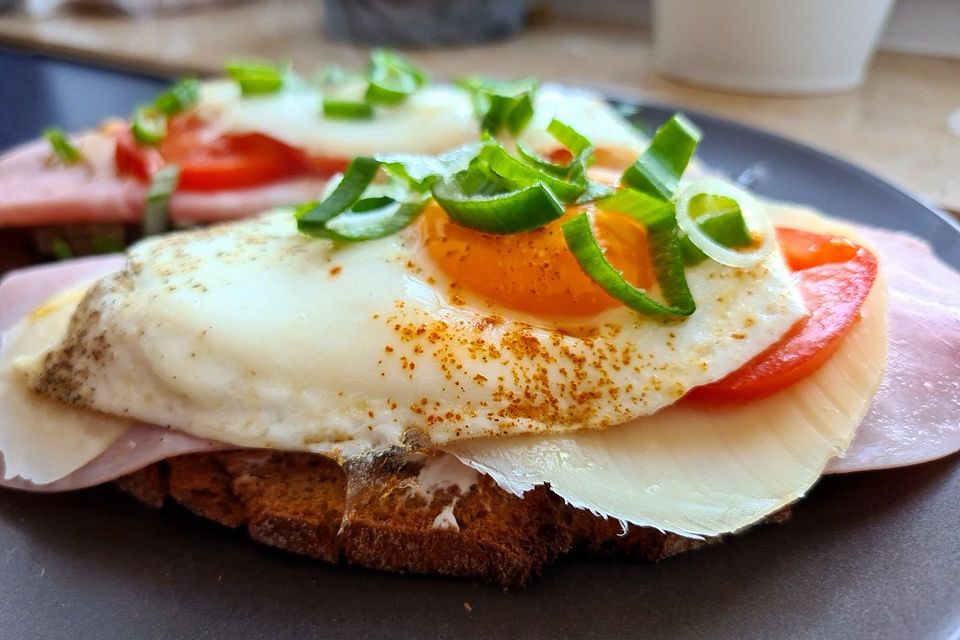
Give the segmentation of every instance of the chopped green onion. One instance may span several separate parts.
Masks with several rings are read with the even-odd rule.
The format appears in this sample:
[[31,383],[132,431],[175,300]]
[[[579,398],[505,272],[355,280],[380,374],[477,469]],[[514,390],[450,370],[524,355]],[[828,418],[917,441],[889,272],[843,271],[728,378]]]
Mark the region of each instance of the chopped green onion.
[[545,159],[519,141],[516,145],[517,155],[527,164],[538,169],[543,172],[551,174],[560,178],[564,178],[570,174],[572,162],[568,163],[554,163]]
[[229,76],[239,84],[243,96],[250,96],[274,93],[280,90],[284,83],[285,71],[273,65],[260,62],[247,62],[235,61],[227,64],[226,69]]
[[455,178],[439,181],[432,186],[432,194],[438,203],[454,221],[462,226],[493,234],[512,234],[533,230],[561,217],[564,212],[564,207],[551,190],[541,182],[513,191],[491,195],[467,194]]
[[426,206],[426,200],[410,202],[398,202],[388,198],[372,198],[368,200],[387,201],[379,207],[370,209],[363,205],[363,201],[358,202],[351,211],[344,212],[328,221],[321,236],[335,240],[349,242],[373,240],[395,234],[405,228],[415,220]]
[[570,126],[555,118],[552,119],[547,128],[547,132],[549,133],[575,156],[583,153],[592,147],[591,141]]
[[383,49],[376,49],[371,52],[368,75],[369,83],[366,93],[366,99],[369,104],[396,105],[407,98],[427,81],[425,74],[411,63],[394,52]]
[[584,204],[600,200],[614,194],[614,189],[606,184],[588,180],[586,189],[580,197],[576,200],[576,204]]
[[50,250],[54,257],[59,260],[66,260],[74,257],[73,251],[68,243],[62,237],[56,237],[52,239],[50,246]]
[[381,164],[378,160],[368,157],[356,157],[348,166],[340,182],[332,192],[322,201],[298,208],[296,215],[299,230],[308,235],[323,237],[327,222],[346,211],[359,200],[376,175]]
[[[676,199],[676,218],[680,229],[695,246],[710,258],[726,266],[741,268],[749,268],[765,258],[776,246],[776,236],[771,222],[760,204],[747,192],[729,183],[713,178],[692,183],[683,189]],[[751,236],[750,250],[738,251],[713,238],[709,233],[706,225],[701,226],[697,214],[703,215],[703,207],[718,202],[721,206],[728,201],[735,202],[741,213],[743,222]],[[707,194],[715,199],[703,200],[703,194]],[[759,238],[759,245],[754,241]]]
[[180,170],[178,166],[173,164],[168,164],[157,170],[153,177],[147,193],[145,212],[142,225],[143,236],[157,235],[169,230],[169,207],[170,201],[179,180]]
[[677,240],[676,224],[665,221],[648,227],[648,241],[651,258],[659,286],[667,304],[657,302],[644,291],[632,285],[623,276],[606,258],[593,229],[589,214],[581,213],[563,224],[562,229],[567,245],[585,273],[610,295],[638,313],[649,315],[681,317],[691,315],[696,307],[685,278]]
[[438,179],[449,177],[467,169],[472,161],[478,154],[481,148],[481,143],[472,143],[460,147],[438,156],[411,154],[385,154],[376,156],[377,160],[381,162],[385,171],[407,183],[410,188],[422,193],[428,191],[431,184]]
[[140,107],[135,112],[133,117],[132,130],[133,136],[138,143],[144,145],[153,146],[158,144],[166,137],[167,129],[167,116],[152,107]]
[[369,119],[373,117],[373,110],[370,104],[363,102],[325,98],[323,101],[323,112],[326,117],[340,119]]
[[[715,241],[727,247],[743,247],[751,245],[753,240],[738,204],[730,198],[705,194],[699,194],[690,200],[691,215],[705,234]],[[687,265],[696,265],[708,258],[685,234],[680,237],[681,252]]]
[[180,79],[155,99],[154,106],[158,112],[170,116],[193,107],[199,101],[200,89],[200,81],[195,77],[185,77]]
[[504,148],[495,142],[490,142],[481,150],[480,157],[485,161],[492,171],[506,180],[516,188],[523,187],[539,182],[550,188],[563,203],[572,203],[583,194],[587,187],[585,179],[570,181],[559,178],[549,173],[530,166],[507,153]]
[[673,116],[657,130],[649,146],[630,168],[626,170],[621,178],[621,182],[640,191],[668,200],[671,198],[687,165],[692,157],[702,135],[701,131],[683,115],[678,113]]
[[531,120],[534,108],[533,100],[538,86],[536,80],[530,78],[512,82],[492,80],[472,77],[458,83],[473,94],[474,108],[481,123],[481,129],[495,135],[505,129],[514,135],[519,134]]
[[356,74],[348,71],[341,66],[337,65],[329,65],[312,74],[311,83],[318,86],[323,89],[340,86],[356,78]]
[[45,129],[41,135],[48,140],[54,154],[60,162],[66,165],[71,165],[79,162],[82,158],[82,153],[76,146],[71,143],[66,133],[60,128],[53,127]]

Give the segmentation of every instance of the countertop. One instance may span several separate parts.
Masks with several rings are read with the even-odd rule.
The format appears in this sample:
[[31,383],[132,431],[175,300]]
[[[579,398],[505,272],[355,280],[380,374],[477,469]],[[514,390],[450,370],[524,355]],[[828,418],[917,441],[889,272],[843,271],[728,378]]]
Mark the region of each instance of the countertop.
[[[439,78],[451,78],[473,72],[507,76],[529,75],[595,87],[618,97],[630,97],[718,114],[820,148],[864,167],[946,209],[960,213],[960,61],[881,52],[875,55],[865,84],[858,90],[836,95],[809,97],[759,97],[716,92],[685,85],[658,75],[652,67],[650,35],[643,27],[563,19],[541,14],[520,37],[480,46],[405,52]],[[330,42],[322,35],[320,2],[303,0],[262,0],[255,2],[167,16],[134,19],[116,15],[67,15],[39,20],[15,13],[0,17],[0,44],[36,51],[66,54],[118,66],[170,74],[188,71],[215,74],[227,58],[241,56],[291,59],[300,70],[328,63],[361,64],[362,48]]]

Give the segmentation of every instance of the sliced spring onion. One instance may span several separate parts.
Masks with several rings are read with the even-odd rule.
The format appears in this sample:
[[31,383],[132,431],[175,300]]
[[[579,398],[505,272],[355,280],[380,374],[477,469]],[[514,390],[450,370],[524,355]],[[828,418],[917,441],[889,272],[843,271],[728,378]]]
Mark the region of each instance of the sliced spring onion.
[[132,132],[133,136],[138,143],[144,145],[153,146],[158,144],[166,137],[167,131],[167,116],[153,107],[148,106],[138,108],[134,113],[132,125]]
[[478,154],[481,148],[481,143],[472,143],[460,147],[438,156],[399,153],[377,155],[376,159],[381,162],[385,171],[407,183],[409,187],[420,193],[428,191],[431,184],[438,179],[449,177],[467,169],[472,161]]
[[279,91],[284,83],[285,71],[273,65],[260,62],[252,62],[234,61],[227,64],[226,69],[228,74],[240,87],[242,95],[249,96],[268,94]]
[[672,204],[658,198],[630,188],[627,188],[599,201],[597,205],[601,210],[621,213],[648,227],[672,222],[674,218],[674,210]]
[[481,122],[481,129],[495,135],[505,129],[515,136],[526,127],[533,115],[533,98],[538,86],[537,81],[531,78],[511,82],[471,77],[463,80],[458,84],[472,93],[475,110]]
[[464,191],[457,178],[436,181],[431,190],[436,201],[454,221],[463,226],[492,234],[512,234],[533,230],[561,217],[564,212],[564,207],[551,190],[539,182],[517,190],[491,195],[469,194]]
[[142,225],[142,231],[144,236],[156,235],[169,230],[169,207],[170,201],[179,180],[180,170],[178,166],[173,164],[169,164],[162,167],[154,174],[147,193],[145,212]]
[[521,142],[517,142],[516,146],[517,154],[527,165],[534,167],[541,171],[555,176],[560,178],[564,178],[570,174],[572,161],[569,163],[556,163],[549,161],[530,149]]
[[614,189],[605,184],[588,180],[586,189],[580,197],[576,200],[576,204],[583,204],[597,201],[606,198],[614,193]]
[[200,89],[200,81],[195,77],[184,77],[175,82],[170,88],[163,92],[155,99],[154,106],[158,112],[170,116],[193,107],[199,101]]
[[547,128],[547,132],[549,133],[575,156],[583,153],[592,147],[591,141],[570,126],[555,118],[552,119]]
[[649,146],[630,168],[624,172],[621,182],[633,188],[659,197],[664,200],[669,200],[677,188],[680,179],[702,136],[701,130],[680,113],[673,116],[657,130]]
[[349,164],[336,188],[322,201],[299,207],[296,213],[298,229],[305,234],[324,238],[325,228],[328,221],[346,211],[359,200],[376,175],[381,163],[376,159],[368,157],[357,157]]
[[371,105],[365,102],[362,102],[324,98],[323,103],[323,112],[325,117],[339,119],[369,119],[373,117],[374,113]]
[[648,241],[651,258],[662,294],[667,304],[656,301],[644,291],[632,285],[606,258],[597,238],[588,213],[581,213],[563,224],[561,228],[568,246],[584,272],[610,295],[638,313],[646,315],[681,317],[691,315],[695,310],[695,303],[687,285],[680,255],[675,223],[663,222],[648,226]]
[[[691,215],[703,231],[715,241],[727,247],[743,247],[751,245],[753,240],[739,207],[735,201],[724,197],[705,194],[700,194],[691,198],[690,205]],[[687,265],[697,265],[708,257],[684,234],[680,239],[681,252]]]
[[[676,219],[680,228],[694,245],[710,258],[727,266],[742,268],[750,267],[762,260],[775,249],[776,241],[775,233],[771,222],[761,206],[749,193],[731,184],[715,179],[708,179],[695,182],[685,187],[679,195],[676,202]],[[742,218],[751,235],[751,249],[747,251],[739,251],[725,246],[710,236],[701,226],[695,216],[696,211],[691,205],[692,201],[702,194],[721,197],[736,202],[742,214]],[[760,237],[760,244],[754,247],[753,238]]]
[[370,104],[395,105],[403,101],[424,84],[428,80],[423,72],[408,61],[394,52],[383,49],[376,49],[371,52],[368,74],[369,83],[366,93],[366,101]]
[[323,236],[335,240],[347,242],[367,241],[382,238],[397,233],[413,222],[426,207],[426,200],[411,202],[398,202],[388,198],[371,198],[370,200],[385,201],[377,208],[367,208],[372,202],[363,205],[363,200],[357,203],[352,210],[332,218],[325,226]]
[[82,160],[82,153],[69,139],[67,135],[62,129],[55,127],[46,128],[41,135],[48,141],[56,158],[62,163],[66,165],[72,165]]
[[73,251],[67,241],[61,237],[54,237],[50,244],[50,250],[54,257],[59,260],[66,260],[74,257]]
[[480,157],[486,162],[490,169],[510,183],[516,188],[523,187],[539,182],[548,187],[563,203],[571,203],[577,200],[586,190],[586,180],[581,176],[579,180],[571,181],[560,178],[545,171],[541,171],[512,156],[498,143],[491,141],[480,151]]

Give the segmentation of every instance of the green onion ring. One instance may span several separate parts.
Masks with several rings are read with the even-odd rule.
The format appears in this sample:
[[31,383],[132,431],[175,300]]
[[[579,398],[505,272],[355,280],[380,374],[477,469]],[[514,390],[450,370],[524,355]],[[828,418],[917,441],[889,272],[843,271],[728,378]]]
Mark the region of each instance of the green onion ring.
[[273,65],[260,62],[250,62],[234,61],[227,64],[226,69],[228,74],[240,87],[243,96],[253,96],[274,93],[280,90],[284,83],[284,75],[282,71]]
[[622,176],[621,182],[635,189],[658,197],[664,200],[669,200],[677,188],[680,179],[702,136],[701,131],[683,115],[679,113],[673,116],[657,130],[649,146],[636,161]]
[[140,107],[134,113],[131,130],[134,138],[140,145],[154,146],[160,143],[166,137],[168,120],[166,116],[152,107]]
[[372,118],[374,114],[372,106],[365,102],[343,100],[324,98],[323,103],[323,113],[327,118],[360,120]]
[[142,224],[142,232],[144,236],[156,235],[169,230],[169,204],[179,180],[180,170],[176,164],[168,164],[157,170],[153,176],[147,194],[145,212]]
[[[714,179],[708,179],[689,184],[679,195],[676,202],[676,214],[677,224],[695,246],[709,257],[723,265],[740,268],[748,268],[758,263],[776,248],[776,236],[771,222],[760,204],[747,192],[729,183]],[[691,201],[702,193],[731,199],[737,203],[751,232],[761,238],[760,246],[748,252],[737,251],[727,247],[710,237],[698,223],[691,211]]]
[[296,215],[299,230],[308,235],[323,237],[326,223],[336,216],[344,212],[359,200],[376,175],[381,163],[376,159],[368,157],[356,157],[347,167],[340,182],[332,192],[322,201],[298,208]]
[[585,273],[605,291],[634,311],[645,315],[677,317],[689,316],[695,311],[696,307],[686,281],[680,256],[675,224],[662,223],[648,227],[648,239],[650,254],[657,280],[667,304],[658,303],[644,291],[632,285],[623,276],[607,259],[599,243],[588,213],[581,213],[564,223],[561,228],[568,247]]
[[43,130],[42,135],[49,143],[56,158],[64,165],[72,165],[82,160],[82,153],[69,139],[67,135],[62,129],[55,127],[51,127]]
[[[425,208],[426,200],[411,202],[397,202],[383,197],[390,202],[381,207],[362,211],[348,211],[329,220],[325,226],[323,236],[337,241],[352,242],[374,240],[395,234],[411,224]],[[372,200],[381,200],[381,198],[369,199]]]
[[561,217],[565,208],[550,189],[540,182],[514,191],[492,195],[467,195],[454,178],[437,181],[432,187],[432,196],[453,220],[462,226],[492,234],[512,234],[530,231]]
[[154,106],[156,110],[168,116],[174,115],[195,106],[199,100],[200,92],[200,81],[195,77],[185,77],[180,79],[165,91],[158,95],[154,102]]
[[567,180],[554,176],[530,166],[507,153],[505,149],[494,141],[480,151],[480,157],[485,161],[492,171],[517,187],[522,187],[537,182],[542,182],[564,203],[574,202],[586,189],[586,180],[582,179],[576,182]]
[[394,52],[382,49],[375,49],[370,53],[369,82],[365,97],[366,101],[371,104],[395,105],[403,101],[424,84],[427,80],[425,74],[405,59]]

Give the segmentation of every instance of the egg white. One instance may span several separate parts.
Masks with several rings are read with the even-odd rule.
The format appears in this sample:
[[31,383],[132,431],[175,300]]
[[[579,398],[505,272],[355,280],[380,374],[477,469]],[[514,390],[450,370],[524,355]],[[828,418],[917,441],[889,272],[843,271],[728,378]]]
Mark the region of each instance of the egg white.
[[[327,118],[322,115],[322,93],[309,85],[295,86],[273,94],[243,97],[236,83],[224,80],[203,83],[197,114],[209,124],[212,136],[228,133],[260,133],[290,145],[323,156],[348,158],[381,153],[413,153],[436,154],[476,141],[480,127],[469,94],[455,85],[433,84],[423,87],[398,106],[376,109],[373,119],[359,120]],[[599,150],[600,163],[613,156],[621,160],[614,164],[629,164],[643,149],[647,140],[605,101],[595,93],[547,83],[536,94],[534,116],[518,139],[543,154],[558,147],[558,142],[545,130],[555,116],[588,137]]]
[[654,412],[674,402],[689,388],[719,379],[774,343],[803,313],[803,306],[778,253],[750,270],[733,270],[708,260],[686,273],[699,310],[682,321],[642,317],[624,308],[609,311],[576,331],[560,330],[468,298],[461,301],[423,251],[415,230],[384,239],[341,247],[299,236],[289,210],[253,220],[146,241],[130,249],[129,269],[100,281],[80,305],[65,339],[55,350],[19,365],[37,389],[56,398],[239,445],[349,454],[403,443],[422,448],[462,438],[520,433],[557,433],[610,426]]

